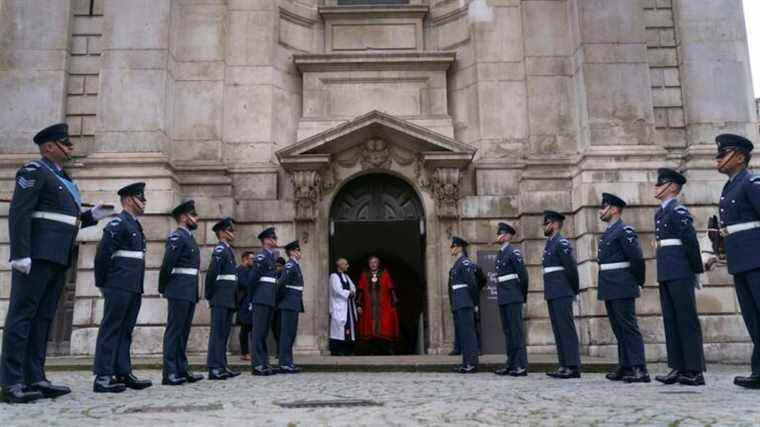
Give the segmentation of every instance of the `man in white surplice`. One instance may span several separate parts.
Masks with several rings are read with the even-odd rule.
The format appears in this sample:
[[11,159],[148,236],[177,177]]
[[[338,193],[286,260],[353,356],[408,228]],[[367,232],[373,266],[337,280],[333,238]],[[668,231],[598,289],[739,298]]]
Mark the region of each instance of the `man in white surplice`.
[[336,261],[337,272],[331,274],[329,279],[330,313],[330,350],[332,355],[343,356],[351,355],[356,341],[356,333],[357,309],[355,299],[356,287],[347,273],[349,266],[348,262],[345,258],[341,258]]

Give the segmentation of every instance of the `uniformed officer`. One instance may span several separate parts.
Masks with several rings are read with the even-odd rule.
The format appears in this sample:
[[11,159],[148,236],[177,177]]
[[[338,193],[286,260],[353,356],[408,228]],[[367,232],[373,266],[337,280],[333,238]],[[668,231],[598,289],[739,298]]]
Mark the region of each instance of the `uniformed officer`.
[[[716,158],[718,171],[728,176],[729,180],[723,188],[719,205],[719,212],[721,232],[725,239],[725,247],[728,272],[733,275],[737,296],[745,323],[754,345],[751,361],[752,374],[747,377],[735,377],[734,384],[747,388],[760,389],[760,257],[758,253],[760,249],[760,176],[753,175],[747,169],[751,156],[753,145],[749,140],[739,135],[725,134],[717,136],[718,152]],[[709,267],[716,261],[710,260]]]
[[280,318],[280,327],[278,344],[279,362],[279,373],[298,373],[302,370],[293,364],[293,347],[297,332],[299,313],[304,313],[303,297],[304,283],[302,271],[300,267],[301,254],[299,241],[296,240],[286,245],[285,250],[289,259],[278,281],[277,290],[277,312]]
[[146,205],[144,193],[145,182],[138,182],[124,187],[118,191],[123,211],[106,225],[96,252],[94,263],[95,284],[104,296],[104,310],[97,337],[93,372],[96,376],[93,387],[95,392],[121,392],[128,388],[138,390],[146,388],[152,385],[151,381],[138,379],[132,372],[130,353],[133,332],[141,305],[144,281],[146,242],[142,227],[137,217],[144,213]]
[[214,248],[205,280],[205,297],[209,302],[211,313],[211,328],[209,338],[207,358],[208,378],[212,380],[225,380],[239,375],[241,373],[231,370],[228,365],[227,354],[227,346],[232,326],[233,315],[237,306],[236,295],[238,284],[237,268],[235,256],[231,246],[235,236],[235,224],[233,218],[227,217],[215,223],[212,229],[219,241],[218,245]]
[[238,310],[237,315],[237,322],[240,327],[239,336],[239,340],[241,352],[241,360],[251,362],[249,341],[252,330],[252,310],[248,288],[248,276],[253,266],[254,253],[250,251],[244,251],[241,256],[241,262],[237,269],[238,285],[236,297]]
[[198,276],[200,264],[200,255],[198,246],[192,233],[198,226],[198,218],[193,200],[189,200],[176,207],[171,213],[173,217],[178,223],[178,228],[168,236],[164,256],[159,275],[158,290],[168,301],[168,317],[163,342],[163,374],[162,385],[178,385],[188,382],[200,381],[204,376],[191,372],[186,353],[188,340],[198,297]]
[[469,244],[464,239],[454,236],[450,248],[450,253],[456,260],[449,273],[449,283],[448,283],[450,302],[454,311],[454,324],[459,340],[463,360],[462,365],[454,367],[453,372],[467,374],[476,372],[478,363],[478,353],[474,314],[475,300],[478,289],[475,273],[475,265],[468,257],[466,249]]
[[635,300],[640,296],[640,288],[645,284],[645,262],[638,237],[634,228],[625,224],[620,216],[627,203],[617,196],[609,193],[602,193],[601,207],[599,211],[599,218],[608,225],[599,241],[597,258],[599,266],[597,299],[604,302],[610,324],[617,341],[618,353],[618,369],[605,377],[612,381],[624,381],[628,383],[650,382],[651,380],[646,368],[644,344],[636,316]]
[[580,357],[579,342],[574,320],[573,309],[573,302],[579,291],[579,279],[576,262],[571,244],[561,233],[565,216],[557,212],[548,210],[544,214],[544,234],[547,238],[542,262],[543,268],[544,296],[547,301],[549,314],[557,349],[560,367],[556,371],[546,373],[551,377],[564,379],[580,377]]
[[253,310],[252,369],[252,375],[272,375],[278,372],[269,366],[269,359],[266,346],[266,341],[270,328],[272,314],[276,301],[276,269],[273,251],[277,244],[277,237],[273,226],[262,231],[257,237],[262,242],[263,250],[254,260],[254,266],[249,275],[249,286]]
[[529,284],[529,277],[520,251],[511,245],[511,240],[517,231],[510,225],[505,223],[498,223],[496,243],[501,245],[495,263],[497,286],[497,300],[499,307],[500,317],[505,338],[507,361],[506,366],[495,371],[496,375],[527,376],[527,353],[523,329],[523,306],[526,301]]
[[63,165],[70,159],[74,148],[69,138],[67,124],[57,124],[41,130],[33,139],[38,146],[42,158],[27,163],[17,171],[13,196],[9,211],[10,263],[12,271],[10,298],[6,315],[0,366],[1,385],[0,400],[11,403],[25,403],[41,398],[54,398],[71,392],[68,387],[52,384],[47,380],[44,369],[48,335],[65,279],[79,227],[91,226],[112,213],[112,208],[100,204],[82,213],[80,193],[76,185],[63,169]]
[[655,187],[655,196],[660,202],[660,206],[654,215],[655,227],[657,271],[660,299],[665,332],[668,366],[672,369],[669,374],[655,376],[656,381],[666,384],[704,385],[705,364],[702,333],[696,306],[695,289],[698,285],[697,275],[703,272],[700,248],[692,218],[688,210],[677,198],[687,179],[675,170],[662,168],[658,170],[658,178]]

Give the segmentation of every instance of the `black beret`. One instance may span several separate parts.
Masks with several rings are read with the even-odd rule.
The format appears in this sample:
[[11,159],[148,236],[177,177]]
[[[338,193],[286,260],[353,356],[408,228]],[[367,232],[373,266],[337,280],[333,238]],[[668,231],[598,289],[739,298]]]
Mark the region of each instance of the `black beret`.
[[452,241],[451,246],[467,247],[470,244],[462,238],[455,236],[453,238],[452,236]]
[[718,148],[718,152],[730,149],[734,149],[746,153],[750,153],[753,149],[753,145],[751,141],[744,137],[738,135],[732,134],[721,134],[715,138]]
[[217,232],[221,230],[226,230],[234,226],[235,222],[233,218],[229,217],[227,217],[219,221],[212,227],[212,231]]
[[123,187],[117,192],[118,196],[122,197],[135,196],[139,198],[144,198],[144,188],[146,184],[143,182],[136,182]]
[[610,193],[602,193],[602,205],[616,206],[617,207],[623,208],[626,206],[626,202],[617,196]]
[[258,240],[262,240],[265,238],[277,238],[275,231],[275,227],[271,227],[264,229],[258,236]]
[[195,212],[195,204],[194,200],[189,200],[182,203],[176,207],[172,210],[171,215],[176,218],[182,214]]
[[278,257],[275,262],[280,265],[284,265],[286,264],[286,260],[282,257]]
[[299,250],[300,250],[300,244],[298,240],[297,240],[287,244],[284,248],[286,251]]
[[682,174],[677,171],[673,169],[665,168],[661,168],[657,170],[657,174],[658,172],[657,185],[663,185],[669,183],[674,183],[682,187],[688,180]]
[[510,225],[506,223],[502,222],[498,223],[497,235],[501,234],[506,233],[514,235],[516,234],[516,230]]
[[34,142],[39,145],[47,142],[58,141],[62,140],[67,144],[71,143],[69,142],[68,125],[65,123],[58,123],[45,128],[36,134],[33,139]]
[[544,216],[544,221],[564,221],[565,217],[565,216],[555,211],[549,210],[545,210],[543,214]]

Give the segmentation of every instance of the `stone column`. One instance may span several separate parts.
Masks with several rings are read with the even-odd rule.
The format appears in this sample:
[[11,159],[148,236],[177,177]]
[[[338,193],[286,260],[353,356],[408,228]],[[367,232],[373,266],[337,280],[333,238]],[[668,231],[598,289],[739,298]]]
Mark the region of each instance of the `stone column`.
[[54,123],[64,121],[65,109],[66,65],[70,20],[70,0],[43,0],[39,1],[7,0],[0,5],[0,91],[3,95],[3,101],[0,105],[0,154],[36,153],[37,149],[32,140],[33,135],[44,127]]

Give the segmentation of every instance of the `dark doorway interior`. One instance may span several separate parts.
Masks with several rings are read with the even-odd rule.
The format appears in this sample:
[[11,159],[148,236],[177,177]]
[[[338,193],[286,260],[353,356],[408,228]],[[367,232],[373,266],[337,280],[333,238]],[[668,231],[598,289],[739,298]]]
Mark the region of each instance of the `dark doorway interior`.
[[[424,265],[424,228],[421,205],[414,191],[402,179],[382,174],[372,174],[357,178],[342,189],[333,206],[331,230],[331,263],[341,256],[347,258],[350,264],[349,274],[357,286],[362,271],[367,268],[367,259],[371,254],[380,257],[382,267],[389,272],[396,286],[398,301],[397,309],[400,329],[400,338],[393,348],[393,354],[421,354],[427,346],[425,318],[426,304]],[[377,347],[359,345],[356,349],[356,354],[377,354]]]

